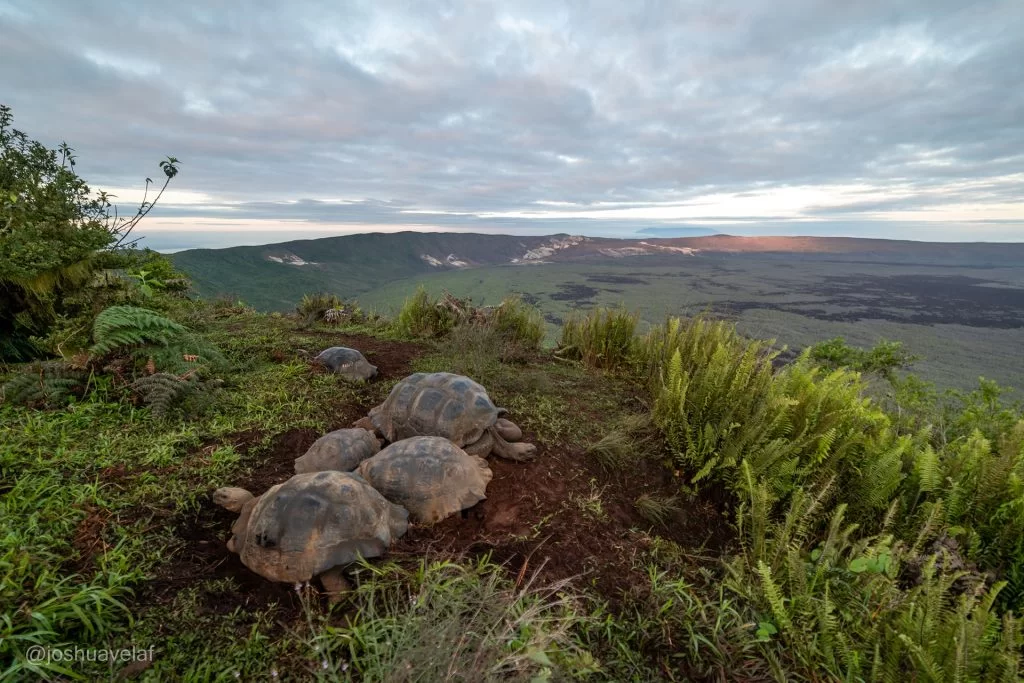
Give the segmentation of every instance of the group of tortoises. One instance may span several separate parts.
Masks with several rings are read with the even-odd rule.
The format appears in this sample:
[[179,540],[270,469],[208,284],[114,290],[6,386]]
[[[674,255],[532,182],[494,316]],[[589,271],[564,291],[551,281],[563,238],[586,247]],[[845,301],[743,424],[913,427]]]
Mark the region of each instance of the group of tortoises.
[[[238,514],[228,546],[249,568],[267,579],[294,583],[307,582],[318,575],[329,593],[341,591],[345,584],[339,569],[357,559],[377,557],[407,531],[409,522],[434,523],[482,501],[492,473],[485,458],[490,454],[515,460],[529,460],[536,454],[535,445],[521,442],[522,432],[514,423],[502,417],[506,411],[495,406],[482,386],[465,376],[442,372],[414,374],[398,382],[385,401],[352,427],[324,434],[295,463],[295,475],[257,497],[242,488],[228,487],[214,491],[214,502]],[[361,373],[377,372],[357,351],[340,347],[326,350],[319,358],[344,359],[336,373],[357,367]]]

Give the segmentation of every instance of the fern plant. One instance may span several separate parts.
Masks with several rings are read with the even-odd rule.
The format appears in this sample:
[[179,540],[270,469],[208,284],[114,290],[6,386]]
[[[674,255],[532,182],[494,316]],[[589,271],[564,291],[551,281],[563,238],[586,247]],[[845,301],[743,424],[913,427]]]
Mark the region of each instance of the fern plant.
[[188,398],[207,392],[221,385],[219,380],[202,380],[196,372],[190,372],[180,376],[164,372],[160,372],[141,377],[133,382],[132,387],[157,417],[166,417],[177,407],[181,406]]
[[914,586],[904,588],[901,567],[916,551],[889,533],[895,517],[896,503],[889,506],[877,533],[866,534],[855,524],[848,523],[846,504],[829,504],[838,492],[832,482],[813,492],[796,489],[782,517],[774,517],[769,485],[755,477],[746,462],[741,466],[744,495],[737,516],[743,552],[728,562],[726,587],[752,608],[751,622],[759,625],[756,641],[763,657],[775,662],[785,677],[848,680],[1014,681],[1020,676],[1024,631],[1011,613],[1001,615],[996,606],[1003,582],[988,586],[982,576],[948,568],[941,554],[928,554]]
[[99,357],[119,350],[125,350],[144,345],[159,345],[166,346],[186,332],[186,328],[152,310],[131,306],[112,306],[102,311],[97,317],[93,326],[93,345],[89,350]]
[[44,361],[32,364],[5,383],[2,388],[2,397],[5,402],[16,404],[53,406],[65,402],[84,387],[87,373],[62,361]]

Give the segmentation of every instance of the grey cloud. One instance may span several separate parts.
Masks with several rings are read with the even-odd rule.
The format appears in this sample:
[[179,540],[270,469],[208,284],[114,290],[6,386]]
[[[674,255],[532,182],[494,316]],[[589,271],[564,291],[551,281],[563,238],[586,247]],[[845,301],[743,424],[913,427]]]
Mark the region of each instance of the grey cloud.
[[[65,138],[78,150],[82,172],[98,186],[135,186],[166,153],[185,160],[174,187],[208,193],[240,217],[394,224],[413,221],[407,209],[479,213],[536,210],[536,202],[681,201],[706,192],[740,192],[755,188],[852,183],[913,188],[913,196],[810,211],[854,235],[895,228],[864,227],[864,212],[933,206],[954,196],[962,203],[1021,202],[1024,139],[1024,6],[1014,0],[973,3],[940,1],[825,3],[813,1],[672,3],[415,3],[251,2],[239,7],[203,2],[0,0],[0,100],[13,106],[18,127],[51,143]],[[537,221],[431,214],[430,225],[535,231]],[[652,223],[573,220],[562,223],[597,233],[640,228]],[[166,206],[153,214],[169,217],[223,216],[223,207]],[[802,225],[765,217],[755,228],[737,222],[732,229],[800,231]],[[356,206],[287,201],[331,196],[366,199]],[[921,163],[938,151],[948,166]],[[955,189],[961,180],[983,181],[977,188]],[[940,228],[949,235],[964,227],[951,224]]]

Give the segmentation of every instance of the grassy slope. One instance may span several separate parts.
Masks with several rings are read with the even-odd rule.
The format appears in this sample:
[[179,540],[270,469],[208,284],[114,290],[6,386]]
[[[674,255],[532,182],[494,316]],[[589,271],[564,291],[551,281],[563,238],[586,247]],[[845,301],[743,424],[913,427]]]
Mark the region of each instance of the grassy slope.
[[[190,274],[199,293],[208,296],[226,294],[240,298],[262,310],[288,310],[305,292],[330,291],[346,297],[357,296],[385,283],[435,272],[436,268],[425,262],[420,255],[428,254],[442,261],[450,254],[478,263],[508,262],[547,239],[542,237],[515,237],[495,235],[402,232],[390,234],[367,234],[289,242],[259,247],[240,247],[216,250],[190,250],[171,255],[175,265]],[[280,256],[291,253],[312,265],[298,266],[267,261],[267,255]]]
[[[238,364],[229,384],[196,418],[161,421],[102,387],[88,399],[53,413],[0,405],[0,461],[7,489],[0,501],[0,522],[9,531],[0,546],[4,653],[23,653],[34,642],[156,649],[156,662],[130,671],[150,680],[553,680],[570,677],[614,681],[820,678],[819,662],[830,661],[831,671],[866,670],[864,660],[853,666],[824,637],[848,636],[855,645],[884,632],[889,653],[902,642],[886,628],[929,637],[928,652],[949,652],[950,637],[936,643],[934,623],[977,624],[999,639],[985,606],[968,619],[942,607],[923,631],[913,592],[903,593],[894,577],[859,573],[854,564],[891,543],[881,538],[835,545],[815,569],[801,558],[816,541],[784,535],[781,517],[768,534],[780,544],[768,553],[746,556],[751,538],[739,545],[727,520],[729,495],[717,484],[704,483],[697,495],[686,483],[700,454],[667,460],[674,439],[693,430],[668,430],[664,442],[650,431],[650,397],[638,381],[593,371],[544,353],[502,356],[494,340],[464,327],[444,342],[407,342],[385,330],[301,328],[293,318],[219,308],[190,319]],[[348,425],[382,399],[396,381],[413,370],[462,372],[481,381],[539,447],[538,459],[528,464],[493,461],[487,501],[434,526],[414,525],[384,560],[348,569],[357,589],[332,610],[314,586],[284,586],[256,578],[224,546],[234,515],[213,506],[208,496],[215,487],[232,483],[259,492],[291,475],[293,462],[321,433]],[[711,376],[695,379],[688,413],[664,408],[683,405],[676,394],[659,403],[654,419],[702,419],[699,411],[747,403],[756,410],[772,382],[793,382],[794,394],[826,415],[844,412],[844,430],[877,413],[854,399],[859,389],[835,372],[808,390],[806,369],[776,380],[769,367],[751,392],[725,393]],[[777,576],[823,573],[853,615],[829,614],[828,588],[822,601],[806,590],[785,601],[803,618],[818,604],[817,617],[833,628],[792,629],[763,565],[743,571],[736,558],[771,560]],[[351,386],[306,364],[298,353],[334,344],[357,346],[381,369],[382,378],[368,385]],[[48,672],[92,680],[113,678],[123,667],[93,662]],[[13,664],[27,681],[39,674],[18,654]],[[775,622],[792,641],[754,634]],[[817,458],[822,447],[806,441],[800,448]],[[784,648],[789,641],[800,644],[795,660]],[[710,440],[731,431],[697,430]],[[715,353],[716,362],[752,365]],[[829,432],[827,416],[812,431]],[[732,556],[729,573],[718,561]],[[934,680],[954,680],[950,670]],[[1010,675],[1020,657],[1011,654]]]
[[[406,639],[454,638],[444,630],[453,620],[440,613],[465,598],[468,610],[488,608],[481,629],[510,611],[530,614],[533,591],[510,591],[506,584],[520,570],[557,591],[562,580],[585,573],[574,585],[590,599],[612,599],[644,577],[642,570],[625,580],[653,545],[632,502],[638,494],[675,491],[673,479],[640,467],[631,474],[610,476],[584,454],[583,445],[598,440],[614,422],[640,408],[627,384],[542,355],[511,366],[495,362],[492,350],[381,340],[326,329],[303,331],[291,319],[244,313],[208,321],[202,328],[241,368],[201,418],[161,421],[104,391],[56,413],[0,405],[0,460],[7,485],[0,514],[5,529],[2,611],[13,616],[21,605],[33,605],[38,617],[17,616],[5,637],[18,636],[22,654],[34,638],[92,647],[156,647],[156,662],[141,672],[144,680],[263,680],[277,670],[287,679],[346,679],[355,639]],[[329,618],[313,588],[298,592],[253,576],[224,546],[234,516],[212,505],[209,494],[220,485],[244,485],[258,492],[290,476],[293,462],[319,435],[348,425],[385,397],[393,383],[415,369],[464,371],[481,380],[539,446],[540,456],[532,466],[496,461],[484,517],[413,529],[392,554],[399,565],[376,565],[378,574]],[[550,629],[536,630],[548,617],[530,620],[531,635],[514,631],[482,640],[513,679],[528,679],[543,669],[533,648],[548,648],[556,638],[566,652],[576,648],[564,632],[576,617],[558,612]],[[339,343],[360,347],[381,368],[382,380],[355,387],[312,368],[295,353]],[[443,590],[437,612],[407,616],[398,631],[391,616],[408,608],[406,597],[393,605],[389,581],[404,595],[425,571],[442,582],[425,582],[423,591]],[[379,680],[398,666],[393,648],[361,654],[366,680]],[[508,563],[508,571],[457,565],[418,569],[423,558],[459,555]],[[93,680],[116,676],[123,666],[93,663],[50,670]],[[696,507],[678,521],[682,536],[704,539],[703,514]],[[341,627],[357,608],[380,613],[381,622],[366,616],[353,631]],[[416,667],[449,666],[432,650],[419,656]],[[89,629],[71,628],[79,608],[91,615]],[[625,665],[646,680],[644,654],[632,653],[638,662]],[[461,669],[479,653],[454,651]],[[633,554],[606,551],[627,543]],[[573,667],[596,667],[587,655]],[[711,528],[716,526],[717,512],[708,508]]]

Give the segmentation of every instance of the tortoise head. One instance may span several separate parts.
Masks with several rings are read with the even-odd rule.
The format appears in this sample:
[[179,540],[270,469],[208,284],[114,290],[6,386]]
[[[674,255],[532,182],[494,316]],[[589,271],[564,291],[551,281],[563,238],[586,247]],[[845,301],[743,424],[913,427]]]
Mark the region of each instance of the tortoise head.
[[255,497],[248,491],[238,487],[224,487],[216,490],[213,494],[213,502],[218,505],[232,512],[240,512],[245,504]]

